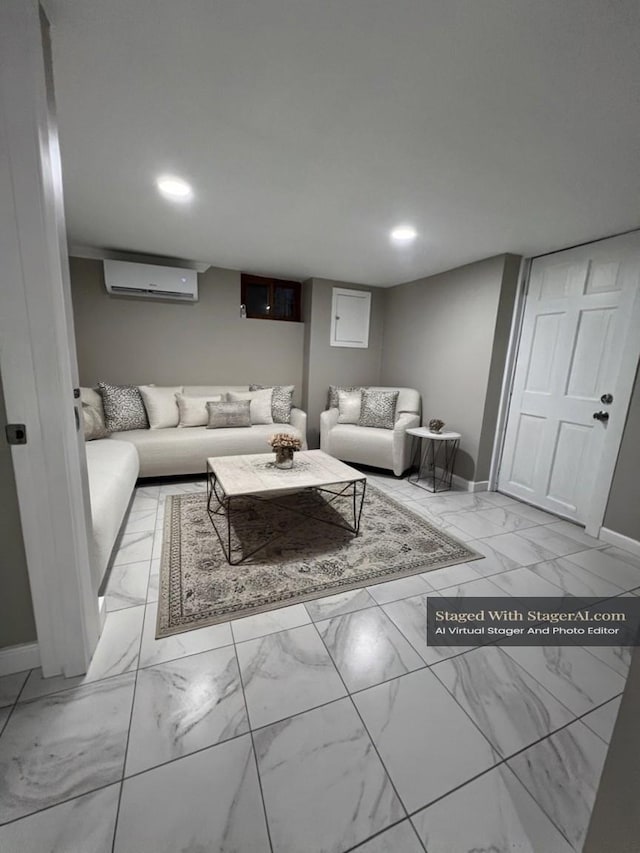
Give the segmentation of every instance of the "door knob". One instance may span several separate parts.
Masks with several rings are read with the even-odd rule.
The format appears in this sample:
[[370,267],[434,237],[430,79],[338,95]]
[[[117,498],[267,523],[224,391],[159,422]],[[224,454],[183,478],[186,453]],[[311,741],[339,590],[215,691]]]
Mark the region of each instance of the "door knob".
[[609,405],[613,402],[613,395],[609,393],[606,393],[601,396],[600,401],[601,399],[601,403]]
[[606,423],[609,419],[609,413],[603,411],[593,412],[593,418],[599,421]]

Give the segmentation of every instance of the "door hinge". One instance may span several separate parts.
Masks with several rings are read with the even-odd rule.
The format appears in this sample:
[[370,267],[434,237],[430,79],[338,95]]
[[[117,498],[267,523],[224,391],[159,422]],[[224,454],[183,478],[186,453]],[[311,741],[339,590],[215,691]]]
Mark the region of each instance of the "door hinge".
[[25,424],[12,423],[12,424],[5,424],[5,432],[8,444],[11,445],[22,445],[27,443],[27,433]]

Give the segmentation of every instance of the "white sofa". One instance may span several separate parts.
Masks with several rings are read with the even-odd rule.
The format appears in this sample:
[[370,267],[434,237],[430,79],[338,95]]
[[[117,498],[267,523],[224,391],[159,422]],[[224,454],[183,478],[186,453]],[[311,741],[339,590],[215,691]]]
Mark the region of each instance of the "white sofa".
[[365,427],[354,424],[342,424],[338,422],[339,410],[331,407],[320,414],[320,433],[321,449],[328,454],[343,461],[376,467],[393,471],[396,476],[401,476],[411,463],[412,445],[412,437],[405,434],[407,429],[420,426],[421,420],[421,404],[419,392],[413,388],[381,386],[368,386],[374,390],[399,391],[396,409],[396,421],[393,429],[385,429]]
[[[130,501],[137,478],[197,474],[206,474],[206,457],[256,453],[273,453],[267,439],[276,432],[291,433],[302,440],[303,449],[307,449],[306,434],[307,413],[293,407],[290,424],[264,424],[241,428],[208,429],[204,427],[173,427],[161,429],[142,429],[114,433],[108,438],[85,442],[93,527],[93,570],[100,582],[107,567],[113,547]],[[183,392],[186,396],[211,397],[231,391],[247,391],[249,386],[184,386]],[[81,400],[102,411],[102,397],[92,388],[81,388]]]

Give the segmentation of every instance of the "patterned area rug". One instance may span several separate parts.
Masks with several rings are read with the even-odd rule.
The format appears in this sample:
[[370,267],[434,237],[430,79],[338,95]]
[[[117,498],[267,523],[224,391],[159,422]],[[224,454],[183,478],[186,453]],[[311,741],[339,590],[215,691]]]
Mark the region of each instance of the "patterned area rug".
[[[159,638],[257,613],[483,557],[372,486],[368,484],[359,536],[317,520],[300,517],[267,501],[245,500],[232,529],[232,545],[247,554],[273,534],[283,534],[241,565],[228,565],[206,508],[205,493],[167,497],[160,579],[157,632]],[[337,523],[352,519],[351,498],[339,498],[329,506],[323,497],[313,491],[282,496],[278,501]],[[226,520],[216,517],[216,524],[223,537],[226,533]]]

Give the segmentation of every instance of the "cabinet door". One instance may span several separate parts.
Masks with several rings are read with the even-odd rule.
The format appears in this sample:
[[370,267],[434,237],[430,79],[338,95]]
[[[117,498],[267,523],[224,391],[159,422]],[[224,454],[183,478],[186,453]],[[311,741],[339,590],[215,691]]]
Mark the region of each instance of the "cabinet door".
[[351,290],[340,288],[333,288],[331,322],[330,346],[338,347],[368,348],[371,294],[369,291]]

